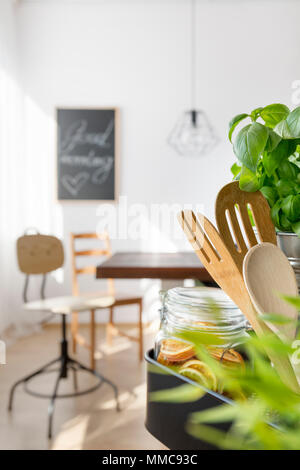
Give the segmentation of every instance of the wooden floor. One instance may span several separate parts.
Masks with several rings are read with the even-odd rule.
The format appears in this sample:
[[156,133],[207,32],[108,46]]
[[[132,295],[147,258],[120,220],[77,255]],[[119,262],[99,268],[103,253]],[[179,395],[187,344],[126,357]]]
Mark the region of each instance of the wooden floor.
[[[46,437],[48,400],[33,397],[26,394],[21,387],[16,391],[13,411],[9,413],[7,409],[8,392],[14,381],[31,372],[58,355],[59,328],[55,326],[49,326],[36,334],[20,339],[7,350],[7,364],[0,366],[0,449],[148,449],[162,449],[161,444],[144,429],[146,388],[145,383],[145,366],[138,361],[137,345],[124,338],[116,338],[112,347],[105,347],[103,327],[98,327],[97,336],[101,351],[97,365],[97,369],[117,384],[119,388],[122,411],[116,412],[112,389],[105,384],[97,391],[81,397],[58,400],[55,410],[53,432],[54,436],[51,442]],[[53,388],[55,374],[48,374],[33,380],[32,385],[36,390],[49,392]],[[79,386],[90,386],[95,382],[84,373],[80,373]],[[73,391],[73,384],[71,377],[63,383],[60,391]],[[146,348],[153,345],[153,332],[146,332],[145,338]],[[87,352],[81,349],[78,355],[82,362],[88,363]]]

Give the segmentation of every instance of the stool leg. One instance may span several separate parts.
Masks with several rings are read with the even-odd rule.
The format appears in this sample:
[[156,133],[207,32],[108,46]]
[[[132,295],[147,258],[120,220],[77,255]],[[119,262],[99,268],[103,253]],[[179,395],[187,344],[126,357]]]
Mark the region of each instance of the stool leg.
[[114,325],[113,321],[114,311],[113,306],[109,307],[109,320],[108,324],[106,328],[106,341],[109,346],[113,345],[112,344],[112,341]]
[[77,373],[77,370],[75,366],[71,366],[73,373],[73,384],[75,392],[78,391]]
[[10,391],[9,398],[8,410],[11,411],[13,403],[14,393],[16,389],[20,384],[25,383],[37,375],[38,375],[42,373],[49,367],[57,362],[58,362],[62,359],[61,358],[57,358],[57,359],[51,361],[39,369],[27,376],[17,381],[12,387]]
[[78,313],[76,312],[72,312],[71,325],[72,344],[72,349],[74,354],[76,354],[77,350],[77,342],[76,337],[78,333]]
[[139,357],[140,361],[143,361],[143,320],[142,316],[143,310],[143,304],[142,299],[139,304]]
[[48,408],[48,439],[51,439],[52,437],[52,432],[53,416],[54,410],[55,400],[57,397],[57,393],[59,385],[60,380],[62,377],[62,372],[61,370],[57,378],[54,389],[53,394],[50,401]]
[[90,332],[90,366],[93,371],[95,368],[95,310],[93,309],[91,309],[91,313]]

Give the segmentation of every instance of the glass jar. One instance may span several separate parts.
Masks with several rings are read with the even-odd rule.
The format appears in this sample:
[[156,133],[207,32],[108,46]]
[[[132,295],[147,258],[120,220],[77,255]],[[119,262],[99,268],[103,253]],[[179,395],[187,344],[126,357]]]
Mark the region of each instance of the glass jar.
[[171,368],[176,372],[186,376],[211,389],[221,391],[217,385],[217,380],[207,364],[198,358],[193,344],[186,339],[190,332],[206,333],[198,338],[206,338],[205,349],[209,355],[226,366],[243,366],[244,360],[238,350],[240,345],[247,334],[246,330],[247,322],[245,317],[233,302],[220,288],[196,287],[189,288],[177,287],[168,291],[162,296],[161,321],[160,329],[155,342],[155,356],[157,361]]

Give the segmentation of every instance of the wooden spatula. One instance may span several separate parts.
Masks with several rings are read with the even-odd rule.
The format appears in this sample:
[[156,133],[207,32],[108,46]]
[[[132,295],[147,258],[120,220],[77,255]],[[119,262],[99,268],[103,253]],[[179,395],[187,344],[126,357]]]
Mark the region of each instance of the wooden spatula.
[[[243,269],[243,260],[249,248],[254,246],[261,242],[269,242],[277,245],[275,228],[270,216],[270,209],[267,201],[260,191],[254,192],[245,192],[240,189],[238,180],[224,186],[219,192],[216,200],[215,209],[216,220],[219,232],[241,273]],[[259,238],[259,242],[254,232],[248,213],[248,207],[250,207],[252,213]]]
[[277,293],[280,293],[291,296],[298,296],[298,288],[296,278],[288,259],[278,247],[270,243],[263,243],[251,248],[244,258],[243,269],[244,279],[246,287],[254,307],[259,314],[267,313],[278,314],[285,317],[292,323],[277,325],[269,323],[269,327],[283,339],[293,340],[295,338],[298,315],[297,309],[280,298]]
[[[251,324],[258,336],[273,334],[266,324],[260,320],[253,307],[249,296],[241,273],[234,261],[230,253],[216,229],[204,215],[198,213],[198,220],[193,212],[189,210],[185,210],[178,213],[178,219],[188,239],[202,263],[214,279],[240,309],[244,314]],[[288,357],[279,356],[269,351],[266,352],[273,363],[282,380],[299,394],[300,390],[295,375]]]

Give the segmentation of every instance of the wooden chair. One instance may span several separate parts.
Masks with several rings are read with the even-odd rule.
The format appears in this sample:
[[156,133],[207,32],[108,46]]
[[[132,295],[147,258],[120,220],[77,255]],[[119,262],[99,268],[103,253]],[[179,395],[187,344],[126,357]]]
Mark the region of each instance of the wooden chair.
[[[27,294],[29,281],[29,277],[33,275],[43,275],[42,285],[44,288],[46,275],[62,266],[64,261],[64,253],[63,246],[60,240],[52,236],[42,235],[38,233],[34,235],[24,235],[17,240],[17,256],[20,271],[26,275],[23,296],[26,301],[23,307],[28,311],[38,311],[59,316],[61,321],[60,355],[32,373],[15,382],[10,391],[8,410],[12,410],[14,394],[18,386],[23,384],[26,392],[37,397],[50,398],[48,410],[48,437],[52,438],[52,426],[54,407],[57,398],[64,398],[80,396],[94,391],[104,383],[106,383],[112,387],[116,398],[117,409],[119,409],[118,398],[118,391],[115,384],[98,372],[91,368],[87,367],[71,357],[68,352],[67,323],[66,317],[76,310],[77,312],[90,311],[93,317],[95,308],[99,308],[99,301],[94,303],[93,299],[88,300],[84,297],[76,296],[63,296],[46,299],[44,297],[44,289],[41,290],[41,300],[27,302]],[[53,391],[50,393],[38,392],[33,390],[28,387],[29,382],[38,375],[57,371],[57,375]],[[97,384],[84,390],[79,391],[77,383],[77,371],[85,371],[97,378]],[[69,375],[71,371],[73,375],[74,385],[74,393],[59,393],[58,389],[62,379],[66,379]],[[55,364],[58,368],[53,370]]]
[[[143,361],[143,327],[142,318],[143,300],[141,296],[132,297],[116,293],[113,279],[107,279],[107,290],[103,293],[92,294],[93,304],[95,304],[95,299],[99,300],[98,309],[109,308],[109,318],[106,335],[108,344],[112,344],[112,337],[118,335],[124,336],[139,343],[139,360]],[[87,295],[80,292],[79,285],[79,276],[85,274],[96,275],[96,265],[91,265],[81,267],[77,267],[76,259],[79,257],[98,256],[105,258],[111,257],[111,247],[108,233],[85,233],[77,234],[71,233],[72,279],[72,289],[73,295]],[[128,305],[138,305],[138,327],[139,333],[137,337],[129,335],[119,330],[114,323],[114,308]],[[73,352],[76,352],[77,344],[90,349],[91,354],[90,358],[91,362],[91,367],[94,363],[95,349],[95,314],[92,310],[90,317],[90,344],[79,334],[78,313],[73,311],[72,322]],[[102,242],[103,247],[100,249],[77,249],[75,241],[81,239],[93,239]],[[113,296],[113,302],[108,307],[106,299],[111,300]]]

